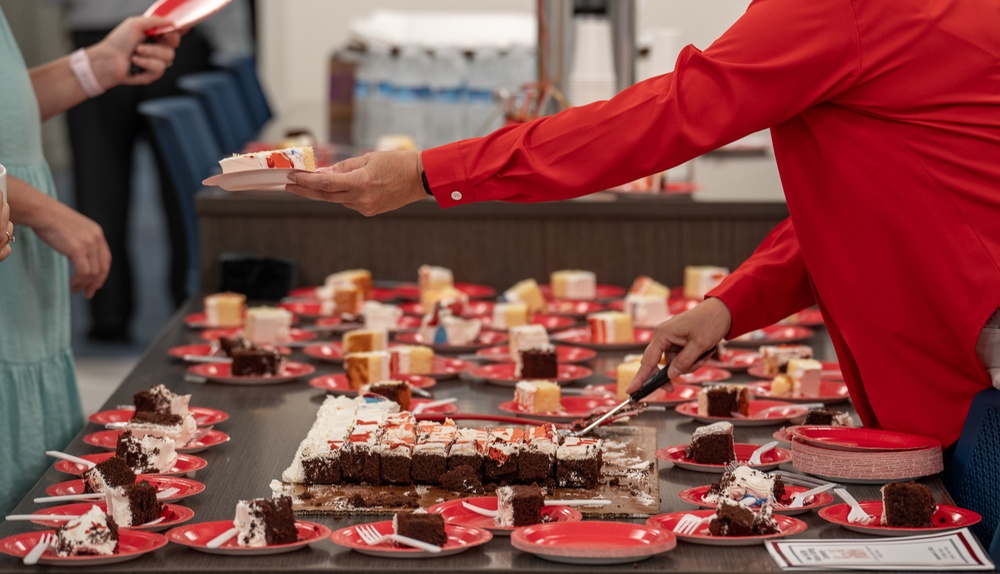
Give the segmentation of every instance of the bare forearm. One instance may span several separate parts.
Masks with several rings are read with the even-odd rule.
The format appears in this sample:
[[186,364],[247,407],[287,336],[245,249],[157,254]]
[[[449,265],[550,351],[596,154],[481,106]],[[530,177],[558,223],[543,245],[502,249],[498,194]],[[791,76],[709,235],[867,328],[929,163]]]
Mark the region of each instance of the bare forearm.
[[8,189],[8,202],[10,206],[10,219],[17,225],[37,229],[45,226],[55,211],[65,207],[55,199],[48,196],[23,180],[8,175],[7,179]]
[[30,74],[40,111],[43,122],[62,113],[87,99],[87,95],[70,68],[69,55],[52,62],[31,69]]

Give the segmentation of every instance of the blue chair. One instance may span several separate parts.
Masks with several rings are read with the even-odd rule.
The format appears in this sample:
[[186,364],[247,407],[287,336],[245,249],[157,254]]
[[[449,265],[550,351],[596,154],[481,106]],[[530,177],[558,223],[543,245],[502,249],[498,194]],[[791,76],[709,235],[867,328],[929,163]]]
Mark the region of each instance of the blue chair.
[[197,98],[206,112],[213,130],[219,143],[225,153],[238,153],[244,145],[255,137],[258,131],[242,96],[238,84],[231,74],[223,71],[212,71],[184,75],[178,79],[178,84],[181,89]]
[[213,65],[230,74],[236,79],[240,88],[239,93],[243,97],[254,123],[255,130],[259,132],[272,116],[272,111],[265,93],[259,79],[256,57],[251,55],[249,56],[221,57],[212,59]]
[[982,515],[982,522],[970,528],[986,549],[995,563],[1000,565],[1000,497],[996,497],[996,489],[1000,482],[1000,390],[990,388],[980,392],[975,396],[952,459],[942,476],[946,487],[958,506],[970,509]]
[[197,292],[199,285],[198,241],[198,227],[195,206],[195,194],[203,187],[202,181],[217,170],[222,153],[210,126],[209,121],[200,103],[193,96],[176,96],[149,100],[139,105],[138,110],[147,120],[161,173],[167,173],[178,208],[182,215],[187,253],[187,293]]

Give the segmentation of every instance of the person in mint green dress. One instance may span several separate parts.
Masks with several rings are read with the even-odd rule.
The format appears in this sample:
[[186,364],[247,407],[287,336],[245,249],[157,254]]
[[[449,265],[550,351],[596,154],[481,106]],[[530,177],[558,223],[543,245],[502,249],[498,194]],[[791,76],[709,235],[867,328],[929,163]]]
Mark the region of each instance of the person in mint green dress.
[[[51,464],[44,451],[63,449],[82,428],[83,419],[70,344],[70,292],[82,291],[89,298],[102,286],[112,261],[102,230],[96,223],[57,201],[51,174],[42,153],[40,123],[85,100],[121,84],[146,84],[159,78],[172,61],[181,36],[175,32],[159,35],[155,43],[144,44],[146,30],[169,25],[163,18],[128,18],[96,45],[34,69],[28,70],[1,9],[0,12],[0,164],[6,167],[10,220],[16,227],[11,254],[0,263],[0,517],[8,513]],[[128,73],[132,64],[142,69],[135,76]]]

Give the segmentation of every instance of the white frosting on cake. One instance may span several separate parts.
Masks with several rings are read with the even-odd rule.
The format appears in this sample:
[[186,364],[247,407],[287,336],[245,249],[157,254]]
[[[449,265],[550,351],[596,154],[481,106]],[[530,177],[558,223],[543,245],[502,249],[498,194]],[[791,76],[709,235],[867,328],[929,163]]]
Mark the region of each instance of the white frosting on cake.
[[579,460],[588,459],[596,457],[601,448],[602,441],[599,439],[584,437],[574,437],[570,436],[565,438],[557,451],[557,458],[561,460]]
[[291,483],[301,483],[305,481],[302,459],[321,455],[329,451],[329,441],[344,441],[349,433],[358,405],[365,400],[359,397],[351,398],[344,396],[328,396],[320,407],[315,420],[307,435],[300,444],[289,467],[282,474],[282,480]]
[[514,399],[517,405],[525,412],[534,412],[534,406],[535,396],[538,390],[537,386],[528,381],[519,381],[515,386],[515,394]]
[[454,316],[447,316],[442,319],[442,325],[447,335],[448,344],[453,345],[468,345],[475,341],[481,331],[482,323],[479,319],[466,319]]
[[369,329],[389,330],[396,329],[400,320],[403,316],[403,312],[401,308],[395,305],[381,303],[374,301],[365,301],[361,307],[361,314],[364,319],[364,326]]
[[497,498],[497,507],[498,515],[494,518],[496,526],[505,527],[514,527],[514,510],[513,506],[514,490],[512,486],[502,486],[497,488],[496,492]]
[[272,307],[258,307],[248,309],[247,314],[244,335],[249,341],[262,345],[274,345],[290,341],[290,327],[292,319],[292,314],[284,309]]
[[588,300],[596,298],[596,276],[594,272],[582,270],[563,270],[552,273],[550,279],[554,297],[578,300]]
[[168,437],[160,437],[152,435],[146,435],[140,438],[135,436],[135,444],[137,444],[147,458],[148,467],[142,470],[143,473],[162,473],[170,470],[176,462],[178,457],[176,451],[176,442],[172,439]]
[[125,493],[125,489],[121,487],[117,487],[106,490],[106,496],[107,514],[112,518],[119,527],[128,527],[133,526],[133,515],[129,501]]
[[112,555],[117,547],[118,539],[109,529],[106,513],[95,505],[78,518],[70,521],[56,531],[58,539],[56,545],[59,550],[58,555],[65,556],[81,554]]
[[190,394],[184,395],[172,393],[165,385],[159,384],[150,388],[150,394],[155,397],[159,397],[163,400],[169,403],[169,413],[183,416],[187,415],[189,411]]
[[300,170],[315,169],[315,161],[312,166],[308,165],[307,156],[313,151],[309,148],[297,147],[291,147],[278,150],[270,150],[245,154],[237,154],[219,161],[223,173],[229,173],[262,169],[272,169],[276,167],[273,162],[272,155],[278,154],[291,163],[291,168]]
[[254,501],[241,500],[237,503],[235,517],[233,524],[237,531],[237,542],[239,546],[258,547],[266,546],[266,523],[258,517],[258,513],[254,507]]
[[548,333],[544,327],[540,325],[524,325],[511,328],[509,331],[509,342],[508,344],[511,360],[517,364],[521,362],[520,352],[525,350],[545,348],[549,346],[550,342]]
[[180,423],[176,424],[162,424],[140,421],[133,419],[127,422],[125,426],[125,430],[131,430],[133,434],[138,438],[142,438],[148,435],[172,439],[175,443],[181,447],[186,446],[197,431],[197,423],[189,412],[182,417]]
[[[773,501],[774,497],[773,493],[775,481],[773,474],[760,471],[747,466],[740,466],[735,469],[724,474],[721,479],[723,483],[729,482],[722,488],[721,496],[737,501],[746,506],[757,506],[763,501]],[[713,494],[703,497],[704,502],[718,502],[720,496]]]
[[671,317],[668,307],[666,298],[654,295],[642,295],[628,294],[625,299],[625,307],[626,311],[633,319],[634,325],[640,327],[654,327],[660,323],[667,320]]

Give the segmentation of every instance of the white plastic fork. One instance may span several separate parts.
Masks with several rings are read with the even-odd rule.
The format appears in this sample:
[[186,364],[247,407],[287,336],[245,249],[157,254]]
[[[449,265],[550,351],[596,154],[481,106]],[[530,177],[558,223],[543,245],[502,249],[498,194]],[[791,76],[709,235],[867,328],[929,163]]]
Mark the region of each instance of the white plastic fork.
[[95,467],[97,464],[85,459],[71,455],[58,451],[46,451],[46,455],[82,465],[88,470]]
[[30,566],[36,564],[47,549],[55,543],[56,539],[54,533],[46,533],[41,536],[36,544],[23,559],[23,563]]
[[675,525],[672,532],[679,534],[686,535],[694,534],[702,524],[709,521],[715,515],[711,515],[704,517],[700,517],[693,514],[684,514]]
[[355,527],[355,530],[363,541],[370,546],[375,546],[387,541],[394,542],[415,548],[431,553],[441,553],[441,548],[437,546],[418,540],[408,537],[395,534],[382,534],[373,525],[360,525]]
[[[569,499],[565,500],[543,500],[543,506],[566,506],[570,507],[585,506],[605,506],[611,504],[611,500],[605,499]],[[499,511],[483,508],[472,504],[467,501],[462,501],[462,506],[466,509],[478,514],[489,517],[495,518],[499,516]]]
[[[41,504],[45,503],[74,501],[99,500],[106,497],[106,493],[85,493],[81,494],[75,494],[33,498],[33,502]],[[181,491],[174,486],[157,493],[157,500],[163,500],[176,494]]]
[[428,410],[456,402],[458,398],[451,398],[434,401],[427,403],[422,403],[413,408],[412,414],[416,415]]
[[874,521],[874,517],[865,512],[855,498],[845,489],[838,488],[833,491],[851,507],[847,518],[849,523],[864,525],[869,525]]
[[762,464],[761,457],[766,453],[776,447],[779,443],[778,441],[771,441],[755,449],[748,460],[748,465],[754,466]]
[[831,489],[836,485],[832,483],[829,483],[804,491],[794,494],[791,502],[786,508],[801,508],[805,504],[807,500],[816,495]]

